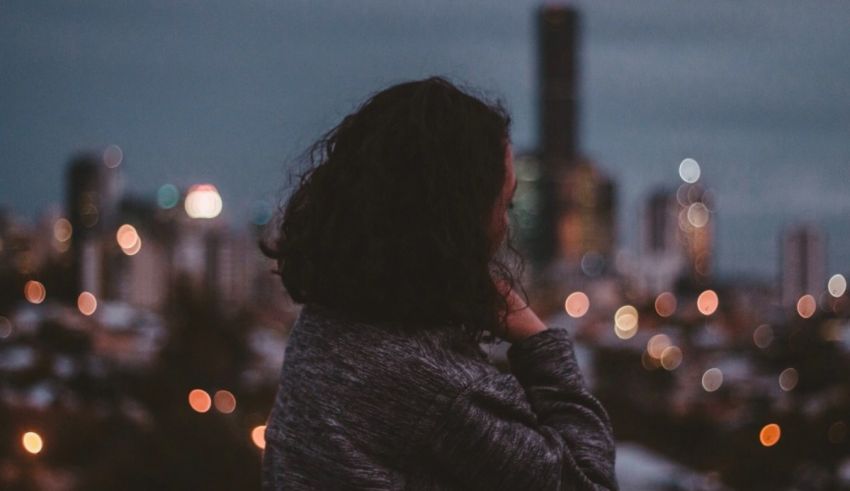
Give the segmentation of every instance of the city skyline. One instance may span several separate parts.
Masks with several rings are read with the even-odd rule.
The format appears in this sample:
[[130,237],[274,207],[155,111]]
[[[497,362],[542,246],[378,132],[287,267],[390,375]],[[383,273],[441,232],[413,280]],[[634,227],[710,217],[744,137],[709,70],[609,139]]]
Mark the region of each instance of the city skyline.
[[[223,4],[203,10],[194,5],[46,7],[9,3],[0,23],[5,41],[0,56],[12,75],[0,82],[4,111],[12,125],[0,133],[0,162],[8,178],[0,181],[0,204],[32,219],[39,210],[64,201],[59,176],[74,150],[118,143],[124,151],[128,191],[153,197],[159,185],[211,182],[220,188],[227,209],[246,221],[254,199],[277,199],[286,183],[285,164],[369,94],[394,81],[440,72],[505,100],[515,119],[513,138],[519,151],[538,144],[534,17],[537,2],[494,4],[378,6],[354,13],[343,4],[328,3],[326,9],[296,3],[283,5],[255,2],[234,11]],[[717,195],[716,249],[717,275],[756,275],[776,279],[781,226],[806,219],[817,221],[828,235],[828,273],[846,272],[850,263],[850,200],[844,191],[850,176],[850,147],[841,131],[850,121],[846,84],[850,79],[850,63],[841,58],[841,13],[847,11],[837,3],[815,10],[789,4],[763,3],[741,8],[693,5],[672,8],[660,1],[633,6],[622,2],[576,4],[582,15],[579,125],[581,148],[618,183],[618,246],[636,250],[639,213],[646,198],[657,186],[675,184],[679,162],[688,156],[700,162],[705,183]]]

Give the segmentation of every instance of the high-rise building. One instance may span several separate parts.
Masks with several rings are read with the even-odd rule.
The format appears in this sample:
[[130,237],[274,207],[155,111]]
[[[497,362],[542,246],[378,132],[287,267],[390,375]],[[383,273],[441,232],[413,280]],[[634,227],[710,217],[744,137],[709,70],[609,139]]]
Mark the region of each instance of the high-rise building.
[[151,200],[131,195],[122,198],[120,205],[119,222],[118,229],[123,231],[122,246],[113,240],[109,249],[109,275],[111,282],[110,289],[114,294],[115,299],[137,307],[141,307],[157,311],[165,307],[172,293],[170,273],[172,265],[170,258],[174,246],[175,224],[167,210],[162,210]]
[[90,152],[80,152],[72,158],[66,174],[66,189],[67,211],[72,230],[71,246],[73,261],[72,275],[74,288],[79,291],[87,291],[99,297],[103,291],[104,275],[102,259],[103,255],[101,237],[104,227],[104,218],[107,202],[105,198],[106,176],[105,167],[97,154]]
[[684,249],[686,261],[686,268],[684,272],[694,285],[705,284],[711,276],[713,267],[713,240],[715,225],[717,218],[714,212],[715,207],[713,195],[699,182],[681,184],[677,190],[676,199],[680,206],[678,213],[678,221],[681,239]]
[[642,210],[639,241],[641,286],[644,292],[651,294],[672,290],[679,279],[685,277],[690,284],[698,286],[706,283],[711,273],[712,259],[712,242],[714,226],[713,205],[711,196],[703,186],[697,183],[682,183],[675,192],[667,187],[658,188],[650,194]]
[[606,270],[616,241],[614,220],[616,203],[615,184],[594,162],[581,156],[570,167],[557,173],[558,178],[557,201],[558,218],[556,231],[558,256],[569,264],[577,265],[586,275],[593,276]]
[[815,223],[801,223],[785,227],[780,236],[780,266],[781,302],[783,306],[794,307],[802,295],[811,294],[817,299],[826,285],[826,235]]
[[540,177],[535,184],[538,201],[535,229],[530,249],[535,263],[545,268],[551,266],[556,275],[578,273],[594,276],[606,271],[611,262],[615,240],[615,183],[589,158],[582,155],[579,142],[579,75],[580,15],[574,7],[567,5],[544,5],[538,10],[537,21],[539,49],[538,72],[540,139],[539,146]]
[[579,150],[578,140],[579,82],[579,37],[580,33],[579,14],[575,8],[565,5],[543,5],[538,12],[539,74],[538,84],[540,97],[539,101],[541,145],[542,156],[546,164],[552,168],[569,165]]
[[640,259],[638,263],[640,270],[640,283],[643,291],[652,295],[671,290],[682,271],[686,260],[679,225],[679,212],[682,206],[677,202],[675,193],[667,188],[660,188],[652,192],[645,203],[639,223],[640,227],[639,240]]

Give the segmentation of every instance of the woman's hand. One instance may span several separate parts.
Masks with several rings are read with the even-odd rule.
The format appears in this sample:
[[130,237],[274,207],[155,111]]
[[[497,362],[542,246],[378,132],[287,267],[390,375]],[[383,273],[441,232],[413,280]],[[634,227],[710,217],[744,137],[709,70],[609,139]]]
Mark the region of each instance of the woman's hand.
[[495,335],[512,343],[516,343],[534,334],[547,329],[547,327],[534,312],[512,288],[505,293],[508,288],[506,284],[501,281],[496,281],[497,287],[506,297],[508,301],[507,332],[504,332],[501,328],[497,328]]

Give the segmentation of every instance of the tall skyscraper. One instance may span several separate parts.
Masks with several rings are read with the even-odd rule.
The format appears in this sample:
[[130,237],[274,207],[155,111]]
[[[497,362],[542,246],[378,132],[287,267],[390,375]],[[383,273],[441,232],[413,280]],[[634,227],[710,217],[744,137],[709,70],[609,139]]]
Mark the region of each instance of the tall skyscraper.
[[584,157],[578,157],[569,167],[556,173],[558,186],[556,195],[557,211],[557,255],[568,264],[576,265],[585,273],[591,276],[602,272],[613,253],[615,241],[615,223],[616,191],[614,182],[604,174],[594,162]]
[[119,211],[119,202],[122,192],[121,178],[118,168],[123,158],[117,146],[112,145],[103,151],[81,151],[72,156],[66,172],[66,211],[72,227],[71,250],[73,261],[71,284],[76,293],[87,291],[99,298],[111,295],[107,257],[113,249]]
[[103,254],[100,237],[104,228],[104,217],[107,204],[105,197],[106,178],[105,167],[97,154],[89,152],[80,152],[72,158],[66,174],[66,193],[68,218],[72,227],[71,247],[73,260],[72,274],[74,287],[78,292],[87,291],[98,297],[102,294],[104,281]]
[[780,238],[780,266],[781,302],[784,307],[794,307],[801,296],[809,293],[818,299],[820,294],[826,287],[826,235],[816,224],[810,223],[793,224],[783,229]]
[[579,14],[575,8],[565,5],[543,5],[538,12],[539,74],[540,133],[542,137],[541,145],[542,155],[546,165],[557,167],[568,166],[579,151],[578,139],[579,83],[579,41],[580,33]]
[[711,274],[712,262],[712,242],[715,219],[712,214],[713,205],[711,196],[700,183],[682,183],[676,191],[666,187],[659,188],[651,193],[645,203],[640,221],[640,261],[641,283],[645,292],[655,294],[673,289],[677,280],[685,276],[692,285],[704,284]]
[[675,192],[667,188],[659,188],[652,192],[645,203],[640,221],[640,259],[639,264],[641,289],[648,294],[655,295],[663,291],[672,290],[673,286],[683,271],[685,260],[684,250],[679,222],[679,213],[681,206],[677,201]]
[[539,117],[541,139],[539,143],[540,178],[536,182],[536,193],[539,198],[536,228],[530,248],[534,262],[544,268],[553,267],[557,275],[581,272],[589,276],[595,276],[607,270],[613,254],[615,239],[615,217],[616,185],[592,160],[581,153],[579,141],[579,77],[580,15],[574,7],[567,5],[544,5],[538,10],[537,19],[539,58],[538,63]]

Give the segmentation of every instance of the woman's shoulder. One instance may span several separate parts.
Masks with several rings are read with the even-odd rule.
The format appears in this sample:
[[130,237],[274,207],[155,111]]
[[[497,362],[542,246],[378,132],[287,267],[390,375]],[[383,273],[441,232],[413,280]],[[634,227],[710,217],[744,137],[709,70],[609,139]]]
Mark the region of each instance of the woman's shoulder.
[[321,352],[321,356],[312,356],[311,360],[335,365],[337,369],[366,376],[373,383],[378,384],[383,379],[389,379],[395,383],[400,377],[419,384],[414,388],[441,391],[449,391],[465,386],[471,381],[498,370],[492,365],[478,343],[471,339],[457,326],[442,324],[413,329],[390,323],[373,323],[356,321],[336,310],[319,304],[305,304],[298,316],[290,338],[294,348],[288,348],[287,357],[298,354],[289,351],[303,351]]

